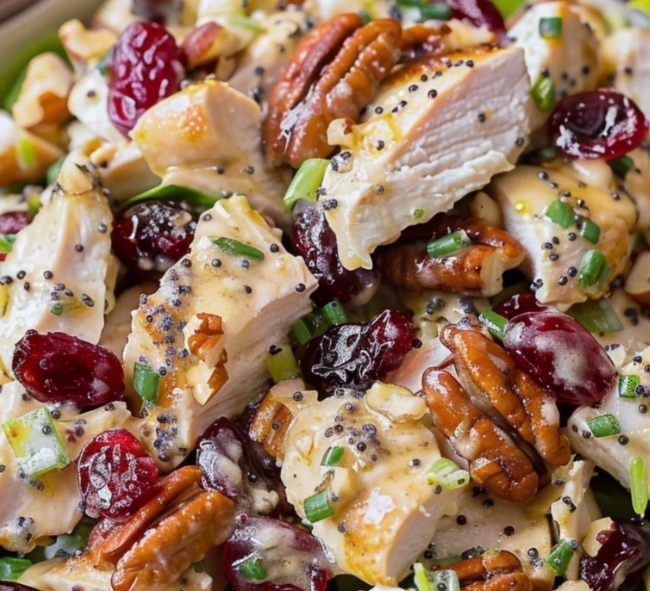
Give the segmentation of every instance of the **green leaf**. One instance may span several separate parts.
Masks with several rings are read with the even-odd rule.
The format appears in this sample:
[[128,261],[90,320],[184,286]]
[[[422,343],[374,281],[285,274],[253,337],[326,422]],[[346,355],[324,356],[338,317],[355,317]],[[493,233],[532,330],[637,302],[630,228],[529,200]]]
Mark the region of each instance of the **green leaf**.
[[142,202],[163,200],[180,201],[186,202],[202,210],[211,209],[220,198],[205,193],[190,187],[179,185],[169,184],[171,185],[160,185],[150,190],[133,197],[119,205],[119,211],[124,211],[137,204]]

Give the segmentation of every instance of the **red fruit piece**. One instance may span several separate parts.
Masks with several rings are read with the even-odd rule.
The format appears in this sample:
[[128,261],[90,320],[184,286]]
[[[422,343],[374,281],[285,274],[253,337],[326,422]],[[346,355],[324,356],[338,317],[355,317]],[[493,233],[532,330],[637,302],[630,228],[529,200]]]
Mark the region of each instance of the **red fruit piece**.
[[151,271],[164,272],[189,252],[191,243],[194,237],[198,215],[189,205],[181,202],[163,201],[148,201],[133,206],[123,213],[115,221],[112,236],[112,246],[115,253],[126,266],[137,271]]
[[293,222],[293,238],[296,250],[305,261],[309,270],[318,281],[319,287],[313,296],[318,303],[323,304],[335,299],[347,304],[366,289],[371,289],[378,280],[377,273],[369,270],[361,269],[350,271],[344,268],[339,258],[336,237],[326,220],[323,210],[305,201],[299,201],[294,209]]
[[[305,530],[270,517],[243,518],[243,524],[224,545],[223,554],[223,571],[226,578],[236,591],[325,591],[329,579],[333,576],[330,570],[330,564],[325,556],[320,542]],[[291,560],[291,568],[286,568],[286,563]]]
[[44,403],[72,403],[80,409],[102,405],[122,399],[125,388],[123,367],[120,360],[110,350],[64,333],[56,332],[40,334],[35,331],[28,331],[24,337],[17,343],[12,362],[12,369],[16,378],[33,398]]
[[493,311],[511,321],[517,315],[528,312],[539,312],[547,310],[549,308],[538,303],[534,294],[530,292],[524,292],[515,295],[495,306]]
[[649,129],[649,123],[634,101],[613,89],[601,89],[596,91],[580,93],[562,99],[556,107],[549,120],[548,126],[549,134],[555,144],[565,156],[576,159],[600,159],[611,160],[621,157],[641,145]]
[[552,395],[558,402],[579,405],[590,405],[601,401],[610,390],[615,380],[615,370],[609,358],[602,347],[586,329],[575,320],[567,315],[556,312],[544,311],[519,314],[507,324],[502,344],[518,366],[529,374],[535,381]]
[[396,311],[385,311],[368,324],[343,324],[331,327],[321,336],[309,342],[301,362],[302,373],[307,382],[326,393],[330,393],[339,388],[349,388],[362,390],[371,386],[375,381],[383,379],[389,372],[398,368],[411,348],[415,334],[412,324],[406,316]]
[[580,579],[586,582],[592,591],[613,591],[620,588],[624,582],[632,583],[641,578],[642,571],[650,562],[650,549],[647,536],[642,528],[634,524],[626,523],[613,523],[611,528],[600,532],[596,538],[602,545],[595,557],[584,554],[580,561]]
[[461,20],[467,20],[476,27],[484,27],[500,36],[505,35],[506,31],[505,23],[501,14],[494,4],[488,0],[445,0],[445,2],[452,10],[451,17]]
[[81,452],[77,462],[79,484],[87,515],[94,518],[102,517],[119,520],[127,517],[153,497],[156,491],[154,486],[158,479],[159,471],[153,458],[147,453],[138,439],[125,429],[119,428],[102,433],[88,442]]
[[128,26],[121,34],[115,46],[109,69],[108,113],[111,121],[125,136],[132,129],[145,111],[163,99],[178,91],[184,72],[182,54],[173,37],[163,26],[152,22],[137,22]]
[[[0,235],[14,235],[31,223],[27,212],[8,212],[0,215]],[[0,253],[0,262],[6,260],[7,253]]]

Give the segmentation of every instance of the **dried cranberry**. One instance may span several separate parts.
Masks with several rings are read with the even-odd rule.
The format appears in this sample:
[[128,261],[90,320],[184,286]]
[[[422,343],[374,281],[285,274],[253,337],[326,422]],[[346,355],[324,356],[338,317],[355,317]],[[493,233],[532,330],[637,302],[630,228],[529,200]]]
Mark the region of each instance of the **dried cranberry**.
[[125,429],[120,428],[107,431],[90,440],[82,450],[77,462],[79,484],[87,515],[94,518],[103,517],[120,520],[129,516],[154,496],[159,473],[155,462],[135,436]]
[[[263,504],[264,492],[275,492],[280,505],[286,504],[284,489],[281,482],[279,472],[273,461],[260,445],[250,439],[245,431],[226,417],[219,417],[206,431],[198,441],[196,450],[196,463],[202,471],[204,488],[218,491],[237,503],[240,510],[248,512],[260,510],[267,513],[274,508],[271,504]],[[280,509],[289,510],[287,506],[281,506]]]
[[[27,212],[8,212],[0,215],[0,235],[14,235],[31,223]],[[0,253],[0,263],[6,259],[7,253]]]
[[601,89],[596,91],[580,93],[562,99],[556,107],[549,120],[549,134],[558,148],[568,157],[579,159],[599,159],[612,160],[622,156],[641,145],[649,129],[648,121],[635,103],[628,97],[612,89]]
[[375,271],[360,269],[350,271],[344,268],[339,258],[336,237],[326,220],[323,210],[306,201],[302,200],[294,207],[293,226],[293,239],[297,251],[305,261],[309,270],[318,281],[319,287],[313,297],[319,303],[323,304],[335,299],[347,304],[366,290],[371,290],[378,281],[378,276]]
[[330,393],[337,388],[365,389],[401,365],[407,353],[411,350],[414,337],[414,330],[410,321],[402,313],[395,311],[385,311],[368,324],[343,324],[331,327],[321,336],[309,342],[301,362],[302,373],[307,382],[326,393]]
[[115,253],[126,266],[134,270],[164,272],[189,252],[198,219],[198,212],[185,203],[168,201],[148,201],[133,206],[120,215],[115,221],[112,236],[112,246]]
[[[226,578],[236,591],[325,591],[329,579],[333,576],[328,561],[318,540],[303,529],[269,517],[254,517],[246,519],[241,528],[235,531],[231,538],[225,543],[223,551],[223,571]],[[245,577],[241,572],[248,560],[256,561],[258,577]],[[286,568],[289,560],[292,568]]]
[[642,528],[634,524],[626,523],[619,524],[614,522],[611,528],[600,532],[597,536],[597,540],[602,544],[596,556],[592,557],[585,553],[580,561],[580,579],[586,582],[592,591],[613,591],[618,588],[626,581],[632,584],[631,580],[641,576],[641,572],[650,562],[650,551],[648,536]]
[[547,306],[539,304],[534,294],[530,292],[524,292],[515,295],[492,308],[495,312],[509,320],[520,314],[528,312],[539,312],[547,310]]
[[113,124],[126,135],[135,125],[145,111],[163,99],[178,91],[184,73],[182,54],[173,37],[164,27],[156,23],[136,22],[127,27],[121,34],[114,48],[109,71],[108,113]]
[[545,311],[519,314],[507,324],[503,342],[504,346],[517,365],[532,376],[536,382],[554,396],[558,402],[581,405],[588,405],[600,402],[610,390],[615,378],[615,370],[609,358],[602,347],[586,329],[573,318],[557,312]]
[[477,27],[484,27],[500,36],[505,35],[506,31],[505,23],[501,14],[494,4],[488,0],[445,0],[445,2],[452,10],[451,17],[461,20],[466,20]]
[[79,408],[99,406],[121,399],[125,390],[123,366],[114,353],[105,348],[64,333],[56,332],[40,334],[30,330],[16,345],[12,362],[12,367],[14,375],[32,397],[43,403],[72,403]]

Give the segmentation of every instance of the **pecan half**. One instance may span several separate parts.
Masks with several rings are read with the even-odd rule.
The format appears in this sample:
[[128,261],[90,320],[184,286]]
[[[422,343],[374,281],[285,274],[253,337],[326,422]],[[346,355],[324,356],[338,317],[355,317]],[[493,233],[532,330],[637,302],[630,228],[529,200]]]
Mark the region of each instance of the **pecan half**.
[[503,550],[487,551],[478,556],[445,566],[441,565],[432,566],[432,570],[443,570],[450,569],[456,572],[461,586],[465,591],[531,591],[532,587],[531,581],[523,571],[520,560],[513,553]]
[[257,410],[250,428],[250,435],[253,440],[263,444],[264,449],[273,459],[283,459],[283,445],[286,434],[293,418],[293,414],[282,401],[275,397],[272,391],[265,396]]
[[407,60],[415,61],[427,55],[434,54],[440,50],[443,44],[443,37],[451,32],[449,26],[445,24],[433,26],[428,23],[417,23],[403,30],[402,39],[402,48],[404,56]]
[[[201,323],[194,333],[188,340],[188,346],[191,353],[203,361],[208,362],[208,358],[218,345],[224,334],[222,318],[220,316],[206,313],[199,313],[197,316]],[[215,364],[213,372],[208,381],[208,385],[212,388],[213,397],[227,381],[229,376],[224,364],[228,361],[228,356],[226,350],[222,348],[217,354],[216,359],[212,360]]]
[[297,168],[308,158],[326,158],[335,148],[327,144],[327,128],[334,119],[347,118],[357,122],[361,109],[373,99],[382,80],[388,75],[398,59],[401,39],[401,26],[397,21],[390,19],[377,19],[364,26],[360,17],[355,14],[340,14],[322,24],[301,40],[292,59],[271,91],[268,102],[269,110],[264,132],[266,157],[271,164],[279,166],[285,163]]
[[[524,260],[525,252],[522,246],[508,233],[477,219],[441,216],[436,216],[432,223],[414,227],[404,233],[402,241],[384,248],[381,259],[381,266],[385,280],[392,285],[411,291],[419,291],[427,289],[438,289],[471,295],[492,296],[502,289],[502,275],[505,271],[515,268]],[[446,256],[432,257],[427,253],[425,240],[434,239],[460,230],[468,239],[467,246]],[[403,243],[409,240],[419,240],[414,243]]]
[[208,492],[200,489],[201,471],[195,466],[188,466],[180,469],[161,481],[159,494],[146,504],[123,525],[112,530],[89,549],[89,556],[93,563],[100,568],[115,567],[111,580],[113,591],[144,591],[174,582],[192,564],[204,558],[209,549],[222,543],[228,538],[234,526],[235,503],[217,492]]

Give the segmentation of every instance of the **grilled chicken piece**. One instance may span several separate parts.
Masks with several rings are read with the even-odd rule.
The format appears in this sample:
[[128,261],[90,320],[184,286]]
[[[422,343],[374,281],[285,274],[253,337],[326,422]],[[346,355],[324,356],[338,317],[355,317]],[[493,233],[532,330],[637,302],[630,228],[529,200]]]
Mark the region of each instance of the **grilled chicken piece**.
[[[127,384],[132,384],[135,363],[145,363],[161,376],[157,402],[142,422],[142,429],[158,460],[178,463],[193,449],[196,439],[219,416],[233,417],[244,410],[250,400],[259,393],[269,377],[265,364],[269,348],[283,344],[291,326],[311,309],[310,295],[318,286],[302,260],[287,253],[281,245],[281,231],[269,227],[260,215],[252,209],[244,197],[236,196],[219,202],[202,216],[197,226],[191,252],[166,273],[157,292],[143,300],[133,316],[132,331],[124,355]],[[228,252],[229,241],[235,241],[235,248],[249,248],[249,255]],[[222,249],[211,239],[226,240]]]
[[219,196],[229,196],[235,193],[247,196],[255,210],[281,224],[285,219],[282,197],[287,186],[281,174],[267,171],[260,148],[261,120],[261,109],[254,100],[218,81],[206,81],[188,87],[149,109],[141,118],[131,134],[153,172],[162,178],[164,184],[176,184],[188,186]]
[[395,241],[406,227],[430,220],[436,213],[448,211],[459,198],[487,184],[493,175],[510,170],[527,143],[529,128],[528,114],[530,107],[529,84],[522,50],[518,48],[503,49],[478,49],[452,53],[443,58],[429,57],[399,72],[384,82],[375,101],[369,106],[364,121],[329,141],[342,144],[343,153],[336,157],[326,172],[321,191],[320,202],[325,209],[328,222],[336,234],[342,264],[349,269],[372,267],[370,255],[378,246]]
[[[58,179],[61,188],[54,191],[48,203],[42,207],[32,223],[18,234],[12,250],[7,256],[2,269],[5,279],[0,287],[2,316],[0,320],[0,356],[5,372],[10,371],[15,345],[30,328],[40,332],[61,331],[94,343],[98,342],[104,323],[104,302],[110,295],[105,282],[112,280],[110,241],[112,217],[107,200],[95,178],[67,160]],[[53,313],[52,307],[59,302],[62,306],[61,314]]]
[[[566,165],[554,165],[550,167],[519,166],[513,171],[495,178],[488,189],[502,207],[506,230],[522,244],[527,252],[523,268],[532,280],[538,301],[545,304],[552,304],[562,311],[574,303],[600,297],[608,291],[611,281],[626,269],[632,245],[631,231],[636,222],[637,216],[634,202],[624,193],[586,180],[591,177],[591,164],[580,162],[581,171]],[[600,231],[595,243],[582,236],[575,222],[564,228],[547,217],[548,207],[558,199],[572,207],[573,213],[591,221],[599,227]],[[589,288],[581,287],[579,278],[582,259],[589,250],[598,250],[604,254],[611,270],[599,287],[597,283]]]
[[[595,90],[598,84],[599,63],[598,58],[599,43],[588,24],[582,21],[580,10],[566,1],[535,3],[521,20],[508,32],[508,36],[513,39],[514,45],[524,49],[527,69],[533,86],[548,77],[553,83],[556,101],[568,95],[590,90]],[[531,126],[533,130],[541,128],[549,117],[550,111],[542,111],[536,105],[531,112]],[[550,19],[560,19],[559,32],[553,29],[558,21]]]
[[627,156],[631,158],[634,164],[622,180],[616,176],[615,180],[622,185],[624,189],[632,198],[637,205],[638,218],[634,230],[643,231],[650,229],[650,151],[645,145],[628,153]]
[[[650,393],[650,374],[644,370],[650,362],[650,347],[636,354],[633,361],[620,370],[619,380],[628,380],[632,384],[627,390],[623,389],[625,396],[620,396],[618,382],[615,383],[598,408],[588,407],[581,407],[575,410],[569,420],[567,432],[573,449],[592,461],[600,468],[608,472],[624,486],[630,489],[630,463],[633,457],[640,456],[646,459],[650,456],[650,416],[648,412],[648,393]],[[620,432],[610,436],[594,437],[587,421],[602,415],[613,415],[620,426]],[[647,487],[650,493],[650,477]]]
[[[281,476],[289,499],[301,517],[305,516],[304,501],[319,491],[327,490],[336,514],[314,524],[313,532],[332,553],[339,568],[372,584],[394,585],[406,575],[410,565],[427,546],[438,522],[444,515],[455,514],[455,502],[463,489],[435,491],[435,487],[426,481],[426,473],[433,462],[441,457],[433,435],[421,420],[426,411],[425,401],[404,388],[376,383],[361,400],[347,394],[317,402],[314,394],[297,411],[285,439],[285,453]],[[333,468],[321,467],[321,459],[332,445],[344,447],[343,456]]]
[[634,100],[647,117],[650,118],[650,31],[639,27],[627,27],[622,29],[617,33],[608,37],[603,44],[604,71],[610,78],[617,89]]

